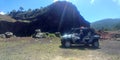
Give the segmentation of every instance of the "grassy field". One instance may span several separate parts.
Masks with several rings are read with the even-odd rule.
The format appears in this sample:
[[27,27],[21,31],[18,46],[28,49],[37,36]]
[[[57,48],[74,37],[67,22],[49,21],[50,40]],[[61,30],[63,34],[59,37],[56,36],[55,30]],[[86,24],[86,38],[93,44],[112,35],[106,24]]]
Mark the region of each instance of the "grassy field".
[[28,37],[21,38],[19,37],[15,37],[17,38],[4,39],[0,39],[0,60],[120,60],[120,41],[100,41],[101,47],[100,49],[94,49],[90,47],[80,46],[74,46],[68,49],[62,48],[60,43],[60,39],[58,38],[41,39],[35,39]]

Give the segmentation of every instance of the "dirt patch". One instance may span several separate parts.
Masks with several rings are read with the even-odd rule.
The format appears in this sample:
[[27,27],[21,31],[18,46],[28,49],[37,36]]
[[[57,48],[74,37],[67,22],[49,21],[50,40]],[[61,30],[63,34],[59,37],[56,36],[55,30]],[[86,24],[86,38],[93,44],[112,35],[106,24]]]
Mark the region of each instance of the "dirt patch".
[[110,40],[112,41],[106,40],[105,41],[101,41],[101,49],[97,50],[103,52],[104,52],[108,54],[120,55],[120,41]]

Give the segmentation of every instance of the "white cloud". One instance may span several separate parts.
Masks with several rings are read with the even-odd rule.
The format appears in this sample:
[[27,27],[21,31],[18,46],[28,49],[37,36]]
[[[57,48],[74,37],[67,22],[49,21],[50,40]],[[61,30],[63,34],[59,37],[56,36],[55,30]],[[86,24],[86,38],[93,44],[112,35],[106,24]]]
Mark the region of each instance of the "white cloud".
[[93,4],[95,0],[91,0],[90,3]]
[[0,12],[1,15],[5,15],[5,13],[4,12]]

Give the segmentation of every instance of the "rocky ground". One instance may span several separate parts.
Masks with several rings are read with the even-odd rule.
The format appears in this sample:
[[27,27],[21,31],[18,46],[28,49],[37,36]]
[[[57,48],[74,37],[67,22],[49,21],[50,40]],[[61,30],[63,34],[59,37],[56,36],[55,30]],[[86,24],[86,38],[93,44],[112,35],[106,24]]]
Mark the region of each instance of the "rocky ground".
[[14,38],[0,39],[0,60],[120,60],[120,40],[101,40],[100,43],[100,48],[98,49],[93,49],[92,47],[84,46],[73,46],[70,48],[66,49],[61,47],[60,40],[59,38],[55,38],[39,39],[34,39],[30,37],[12,37]]

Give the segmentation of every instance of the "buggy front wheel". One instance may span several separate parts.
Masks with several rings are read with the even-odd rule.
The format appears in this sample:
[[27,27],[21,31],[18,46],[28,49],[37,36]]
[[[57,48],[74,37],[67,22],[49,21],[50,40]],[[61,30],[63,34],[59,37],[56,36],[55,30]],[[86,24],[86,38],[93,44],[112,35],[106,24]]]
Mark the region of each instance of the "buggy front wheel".
[[64,47],[67,48],[71,47],[71,42],[69,41],[65,41],[64,43]]

